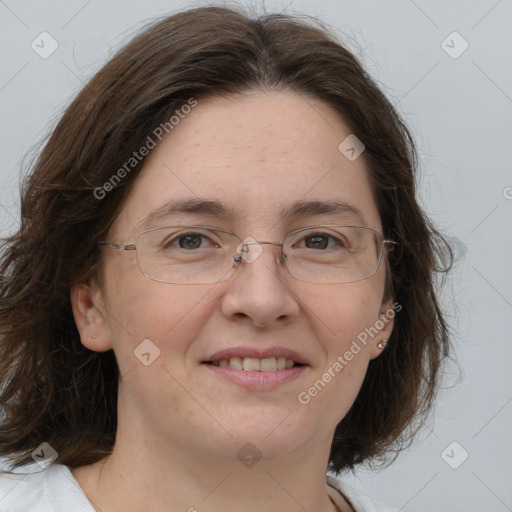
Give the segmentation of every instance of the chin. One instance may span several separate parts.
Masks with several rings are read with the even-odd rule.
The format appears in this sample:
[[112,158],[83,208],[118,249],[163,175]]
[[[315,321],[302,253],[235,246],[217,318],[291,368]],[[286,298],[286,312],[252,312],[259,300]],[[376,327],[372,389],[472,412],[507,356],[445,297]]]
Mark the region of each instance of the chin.
[[256,415],[254,410],[249,414],[242,414],[224,425],[233,438],[224,438],[229,445],[224,447],[230,452],[234,452],[236,457],[240,457],[239,451],[244,452],[253,450],[265,459],[285,457],[294,453],[311,438],[313,425],[307,425],[297,420],[297,411],[280,409],[270,410],[261,408],[260,413]]

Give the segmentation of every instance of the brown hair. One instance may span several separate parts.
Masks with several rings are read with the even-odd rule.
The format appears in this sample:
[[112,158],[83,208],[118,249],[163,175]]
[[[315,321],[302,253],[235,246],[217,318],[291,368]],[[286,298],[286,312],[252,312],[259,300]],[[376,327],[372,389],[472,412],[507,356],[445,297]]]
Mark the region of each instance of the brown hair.
[[0,403],[4,414],[0,426],[0,455],[9,457],[13,467],[32,462],[31,453],[40,443],[46,441],[59,453],[58,462],[75,467],[95,462],[111,452],[115,441],[118,376],[114,352],[96,353],[82,346],[70,305],[69,288],[92,274],[98,265],[97,242],[105,237],[142,165],[137,163],[102,200],[97,190],[108,190],[113,175],[146,142],[149,136],[191,98],[241,93],[254,89],[289,89],[321,99],[338,111],[356,136],[366,144],[365,156],[383,225],[384,236],[398,242],[399,249],[389,254],[387,295],[402,306],[388,347],[381,356],[371,361],[363,385],[350,411],[337,426],[330,454],[330,468],[338,472],[365,461],[378,460],[385,454],[407,445],[434,402],[443,358],[449,354],[448,330],[435,296],[435,272],[451,258],[441,237],[423,213],[415,198],[416,153],[412,137],[396,111],[353,55],[325,28],[289,15],[271,14],[253,18],[238,10],[222,7],[200,7],[177,14],[152,24],[120,51],[94,76],[65,111],[23,184],[20,229],[3,242],[0,257]]

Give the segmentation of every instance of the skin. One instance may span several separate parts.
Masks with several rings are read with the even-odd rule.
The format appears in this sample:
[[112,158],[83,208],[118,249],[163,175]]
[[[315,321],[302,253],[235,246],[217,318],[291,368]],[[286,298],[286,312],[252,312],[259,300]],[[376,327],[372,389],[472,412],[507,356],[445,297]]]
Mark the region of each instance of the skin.
[[[384,300],[385,265],[381,264],[376,274],[367,280],[348,284],[310,284],[291,279],[277,261],[278,247],[264,244],[264,252],[253,263],[244,263],[230,280],[214,285],[170,285],[149,280],[138,270],[135,252],[103,249],[102,279],[79,284],[71,290],[73,310],[83,345],[94,351],[114,350],[120,369],[118,433],[113,455],[95,464],[72,470],[73,474],[92,503],[103,512],[147,510],[184,511],[325,511],[336,510],[326,493],[325,474],[334,429],[355,401],[370,360],[383,353],[377,344],[391,335],[392,319],[306,406],[297,401],[298,394],[308,389],[341,356],[364,329],[372,326],[393,305]],[[288,231],[309,225],[334,222],[362,225],[383,231],[370,185],[364,155],[350,162],[337,147],[351,132],[335,110],[318,99],[286,90],[277,92],[253,91],[244,95],[203,99],[150,154],[107,238],[119,243],[133,243],[139,233],[146,213],[172,199],[201,198],[218,201],[233,209],[236,216],[223,218],[196,214],[180,214],[171,221],[225,227],[243,239],[248,236],[265,241],[281,240]],[[221,379],[200,363],[215,351],[242,345],[263,347],[282,346],[298,351],[310,365],[299,378],[270,391],[247,390]],[[364,218],[326,215],[305,216],[284,222],[277,211],[297,200],[334,200],[346,201],[360,210]],[[146,367],[132,353],[143,339],[150,339],[160,350],[160,357]],[[262,453],[262,459],[249,469],[237,459],[237,452],[249,441]],[[341,509],[351,510],[347,502]]]

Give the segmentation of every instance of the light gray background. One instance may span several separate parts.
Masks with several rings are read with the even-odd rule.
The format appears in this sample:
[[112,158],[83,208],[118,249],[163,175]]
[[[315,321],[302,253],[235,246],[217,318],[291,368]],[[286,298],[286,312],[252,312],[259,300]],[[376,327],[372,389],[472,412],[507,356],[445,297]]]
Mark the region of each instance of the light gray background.
[[[455,335],[458,365],[449,366],[435,417],[414,445],[389,468],[381,472],[361,471],[345,480],[364,491],[407,512],[451,511],[512,511],[511,456],[512,393],[510,363],[512,353],[510,319],[512,315],[512,175],[510,171],[512,123],[512,2],[508,0],[457,1],[395,0],[380,1],[317,0],[313,3],[294,1],[253,2],[256,10],[299,12],[314,15],[337,28],[396,105],[416,135],[422,160],[420,186],[423,205],[440,228],[452,239],[459,261],[447,284],[444,298]],[[48,131],[64,107],[85,82],[132,33],[149,19],[204,2],[139,0],[135,6],[121,0],[18,1],[0,0],[1,42],[0,106],[1,112],[0,225],[3,235],[17,226],[20,167],[23,156]],[[42,31],[48,31],[60,46],[51,56],[43,60],[30,46]],[[441,44],[455,30],[470,46],[457,58],[450,57]],[[444,44],[452,53],[461,51],[463,41],[452,35]],[[463,460],[466,451],[470,456],[456,469],[451,468]]]

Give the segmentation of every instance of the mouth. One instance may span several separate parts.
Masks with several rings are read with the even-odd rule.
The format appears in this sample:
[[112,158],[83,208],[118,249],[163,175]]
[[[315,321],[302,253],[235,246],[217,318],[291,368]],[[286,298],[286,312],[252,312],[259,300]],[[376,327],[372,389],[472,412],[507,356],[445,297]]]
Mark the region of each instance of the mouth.
[[256,390],[270,390],[300,377],[309,367],[308,362],[299,354],[288,349],[276,347],[266,349],[239,347],[223,350],[211,355],[208,360],[202,361],[202,366],[209,370],[214,376],[247,389]]
[[284,370],[304,365],[286,357],[270,357],[266,358],[244,357],[234,356],[236,357],[224,358],[202,363],[219,367],[227,367],[237,370],[241,370],[249,372],[272,372]]

